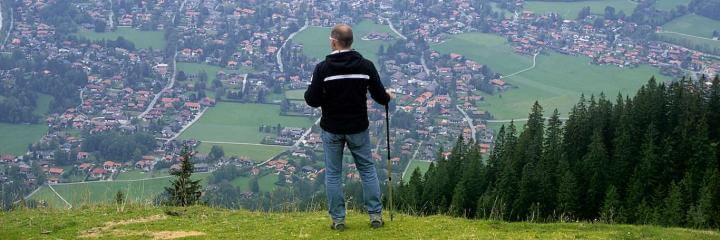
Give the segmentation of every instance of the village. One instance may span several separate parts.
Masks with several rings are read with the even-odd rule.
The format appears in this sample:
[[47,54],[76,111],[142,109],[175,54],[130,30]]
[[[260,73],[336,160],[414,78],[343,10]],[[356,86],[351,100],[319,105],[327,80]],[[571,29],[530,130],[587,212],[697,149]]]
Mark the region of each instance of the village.
[[[19,170],[28,189],[34,189],[43,185],[88,181],[114,181],[120,173],[133,171],[166,173],[178,168],[181,146],[199,147],[203,141],[181,135],[208,111],[221,103],[253,103],[279,106],[283,115],[315,119],[320,118],[320,110],[311,108],[300,99],[286,99],[286,91],[306,89],[317,61],[302,54],[304,46],[292,41],[290,36],[307,26],[330,27],[337,23],[357,23],[361,20],[391,26],[395,33],[375,32],[359,37],[364,41],[382,41],[391,43],[378,56],[377,65],[386,87],[397,90],[398,96],[393,105],[391,138],[393,173],[402,178],[414,160],[427,164],[450,155],[450,150],[458,138],[478,144],[482,154],[490,153],[496,132],[486,122],[495,119],[493,113],[478,107],[485,95],[513,91],[514,86],[487,65],[457,53],[445,54],[429,48],[428,44],[442,43],[455,35],[468,32],[484,31],[507,38],[516,53],[529,56],[548,51],[591,58],[593,64],[631,68],[646,64],[660,68],[665,75],[678,76],[690,73],[713,75],[720,72],[720,61],[702,52],[663,42],[633,38],[629,34],[640,28],[639,24],[622,20],[603,20],[598,26],[593,15],[584,19],[556,21],[557,16],[523,11],[510,18],[493,17],[491,12],[476,9],[470,1],[452,1],[458,4],[438,4],[438,9],[423,15],[425,6],[417,4],[400,11],[394,9],[392,0],[378,1],[380,13],[375,3],[355,3],[349,6],[357,14],[339,14],[331,10],[339,1],[310,4],[300,0],[266,3],[242,3],[232,9],[219,8],[220,0],[187,0],[183,1],[160,1],[142,6],[107,6],[101,3],[77,3],[75,7],[85,19],[74,32],[130,30],[139,33],[155,31],[165,36],[161,48],[126,47],[125,41],[132,42],[131,38],[91,40],[43,21],[37,10],[48,6],[42,1],[24,1],[16,8],[15,25],[4,51],[46,55],[48,59],[63,60],[87,74],[87,82],[78,92],[81,103],[62,112],[48,114],[43,122],[50,130],[23,155],[1,154],[0,163]],[[194,153],[196,172],[212,172],[224,166],[234,165],[253,175],[268,173],[285,176],[285,183],[292,184],[293,177],[314,181],[323,172],[322,153],[319,126],[296,127],[262,124],[252,134],[263,134],[261,142],[252,144],[284,147],[284,151],[268,159],[253,159],[245,155],[210,156],[206,153]],[[115,131],[125,133],[149,133],[157,142],[156,147],[130,159],[108,159],[95,152],[84,151],[86,136]],[[379,163],[384,161],[384,108],[368,100],[371,133],[374,145],[373,158]],[[194,64],[219,69],[211,71],[183,68],[181,64]],[[10,72],[1,71],[0,78],[11,79]],[[350,172],[347,179],[359,179],[358,173]],[[12,181],[7,175],[1,175],[0,183]],[[57,74],[45,71],[40,74]]]

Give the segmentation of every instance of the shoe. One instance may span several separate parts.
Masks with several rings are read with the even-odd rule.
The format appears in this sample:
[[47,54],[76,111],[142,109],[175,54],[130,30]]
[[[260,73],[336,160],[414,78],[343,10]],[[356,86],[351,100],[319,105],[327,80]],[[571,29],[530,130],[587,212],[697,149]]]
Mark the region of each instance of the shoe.
[[333,222],[330,227],[331,227],[331,229],[339,231],[344,231],[345,229],[345,222],[343,221],[333,221]]
[[384,221],[382,219],[382,215],[380,214],[370,214],[370,223],[372,228],[375,229],[382,227],[384,225]]

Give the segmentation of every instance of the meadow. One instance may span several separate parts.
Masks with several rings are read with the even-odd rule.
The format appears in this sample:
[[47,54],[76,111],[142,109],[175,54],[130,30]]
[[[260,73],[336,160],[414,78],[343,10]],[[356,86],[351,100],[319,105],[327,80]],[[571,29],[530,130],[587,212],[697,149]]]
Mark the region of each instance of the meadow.
[[662,26],[663,30],[677,32],[707,38],[711,38],[713,31],[720,29],[720,21],[712,19],[702,16],[694,14],[690,14],[677,18],[667,23]]
[[[272,173],[267,174],[262,176],[258,178],[258,185],[261,192],[270,192],[274,190],[276,185],[274,184],[277,182],[278,176]],[[251,179],[255,176],[241,176],[243,177],[238,177],[232,180],[231,182],[234,186],[239,188],[244,191],[251,191],[250,185]]]
[[311,126],[313,122],[309,119],[305,117],[281,116],[279,105],[242,103],[220,102],[215,107],[211,108],[203,115],[201,119],[184,132],[179,138],[186,139],[192,138],[203,141],[227,142],[242,143],[260,143],[263,137],[268,134],[259,132],[259,127],[262,125],[275,126],[279,124],[283,126],[292,127],[301,127],[306,128]]
[[[357,25],[352,26],[355,38],[354,40],[353,47],[366,58],[376,63],[377,61],[377,54],[381,45],[387,46],[390,42],[379,40],[362,40],[361,38],[371,32],[383,32],[390,33],[397,38],[398,38],[389,27],[390,26],[377,24],[367,20],[359,22]],[[330,28],[320,27],[309,27],[296,35],[292,41],[303,45],[303,53],[307,56],[322,60],[331,52],[330,47],[329,39]]]
[[125,39],[134,43],[136,48],[152,48],[157,50],[165,48],[165,44],[164,33],[161,31],[143,31],[128,27],[118,27],[115,31],[98,33],[91,30],[87,30],[83,29],[78,32],[77,35],[93,41],[108,40],[115,40],[121,36]]
[[[562,116],[566,116],[572,106],[578,101],[581,94],[589,95],[603,92],[611,99],[615,99],[618,93],[628,94],[633,93],[653,75],[661,81],[669,79],[661,75],[658,69],[648,66],[642,66],[635,68],[622,68],[615,66],[591,64],[589,58],[582,56],[573,56],[556,53],[544,53],[537,56],[536,68],[504,79],[508,83],[515,87],[503,92],[492,94],[481,93],[486,99],[477,105],[480,109],[489,111],[496,119],[513,119],[526,118],[528,111],[534,102],[538,100],[545,110],[547,116],[557,107]],[[517,54],[499,40],[504,39],[486,34],[473,33],[458,35],[453,39],[441,44],[432,46],[432,48],[442,53],[457,53],[462,52],[466,49],[476,49],[465,53],[467,57],[480,63],[488,65],[493,71],[498,72],[502,75],[508,75],[532,65],[531,57]],[[530,64],[525,60],[529,58]]]
[[[383,212],[386,220],[384,228],[370,230],[366,213],[350,210],[346,219],[346,230],[342,232],[332,231],[328,226],[330,219],[325,211],[307,212],[252,212],[245,210],[231,210],[204,206],[180,207],[156,207],[144,205],[128,205],[121,211],[115,206],[107,205],[68,210],[56,209],[24,209],[0,214],[0,231],[5,239],[71,239],[90,238],[113,239],[167,239],[184,237],[191,239],[406,239],[623,239],[720,239],[720,234],[714,230],[700,230],[616,224],[589,223],[585,222],[555,223],[505,222],[499,221],[467,219],[439,215],[422,217],[395,213],[394,221],[390,221],[387,210]],[[167,215],[168,212],[179,213],[175,216]]]
[[256,162],[262,162],[274,156],[287,150],[287,147],[283,146],[269,145],[259,145],[237,144],[213,143],[203,143],[199,145],[198,151],[205,154],[209,153],[213,145],[221,146],[226,156],[235,156],[240,157],[242,156],[247,157]]
[[428,169],[431,163],[432,162],[417,160],[411,160],[409,164],[410,165],[405,173],[402,177],[402,178],[405,182],[409,181],[412,174],[414,170],[419,168],[420,169],[420,173],[424,174]]
[[631,15],[636,5],[636,4],[628,0],[604,0],[600,1],[587,1],[567,2],[535,1],[525,1],[525,10],[533,11],[533,12],[541,14],[554,12],[559,14],[566,19],[576,19],[580,11],[585,7],[590,7],[591,13],[598,15],[603,15],[606,7],[610,6],[615,8],[616,13],[622,11],[627,15]]
[[285,98],[291,100],[303,100],[304,102],[304,97],[305,89],[297,89],[295,90],[286,90],[285,93]]
[[[18,124],[0,123],[0,154],[6,154],[21,155],[26,153],[28,145],[37,142],[48,130],[48,126],[43,123],[44,118],[41,118],[41,123],[35,124]],[[43,94],[39,94],[36,104],[36,108],[34,109],[33,113],[43,117],[47,114],[52,97],[49,95]]]
[[656,1],[653,6],[657,9],[660,10],[667,11],[675,9],[678,5],[682,5],[686,6],[692,1],[690,0],[656,0]]
[[[55,190],[60,195],[74,207],[78,207],[82,205],[88,205],[113,202],[118,191],[123,191],[127,198],[127,202],[140,203],[149,203],[159,194],[164,192],[164,187],[169,186],[173,177],[158,178],[133,181],[96,181],[57,185],[52,186]],[[31,200],[46,201],[50,206],[58,208],[63,208],[68,206],[47,186],[42,186],[38,192],[31,196]],[[195,173],[192,178],[202,180],[203,185],[207,184],[207,178],[210,173]]]

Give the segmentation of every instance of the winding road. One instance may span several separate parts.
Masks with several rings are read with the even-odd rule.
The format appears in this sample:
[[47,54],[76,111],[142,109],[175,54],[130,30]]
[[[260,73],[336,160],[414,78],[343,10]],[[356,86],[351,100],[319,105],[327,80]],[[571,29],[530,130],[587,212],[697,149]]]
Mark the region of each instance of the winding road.
[[531,66],[527,68],[514,73],[510,74],[506,76],[501,76],[501,78],[505,78],[514,76],[527,71],[534,69],[536,66],[536,59],[539,54],[540,53],[535,53],[533,56],[533,62],[532,66]]
[[309,25],[309,21],[306,19],[303,27],[298,30],[295,32],[291,33],[288,37],[283,43],[281,47],[278,50],[276,57],[277,64],[279,68],[280,72],[284,72],[284,66],[282,60],[282,51],[286,45],[297,33],[301,32],[306,29]]
[[[13,9],[9,9],[10,17],[10,23],[9,25],[2,43],[0,46],[2,49],[6,45],[10,35],[14,26],[14,13]],[[5,17],[2,12],[2,7],[0,4],[0,28],[1,30],[4,25]]]
[[386,18],[382,18],[383,20],[387,22],[391,30],[397,35],[404,40],[407,40],[407,37],[402,34],[397,30],[396,29],[390,20],[391,19]]

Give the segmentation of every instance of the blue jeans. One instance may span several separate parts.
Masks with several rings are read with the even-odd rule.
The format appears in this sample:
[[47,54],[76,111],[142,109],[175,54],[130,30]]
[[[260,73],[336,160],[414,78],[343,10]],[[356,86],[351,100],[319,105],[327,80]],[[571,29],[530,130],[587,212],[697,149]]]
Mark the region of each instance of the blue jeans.
[[344,194],[342,183],[343,151],[346,144],[351,152],[362,182],[363,194],[365,205],[369,214],[381,214],[382,208],[380,186],[374,162],[371,153],[371,145],[368,130],[354,134],[334,134],[323,130],[321,135],[323,143],[325,164],[325,183],[328,202],[329,213],[333,221],[344,221],[346,214]]

